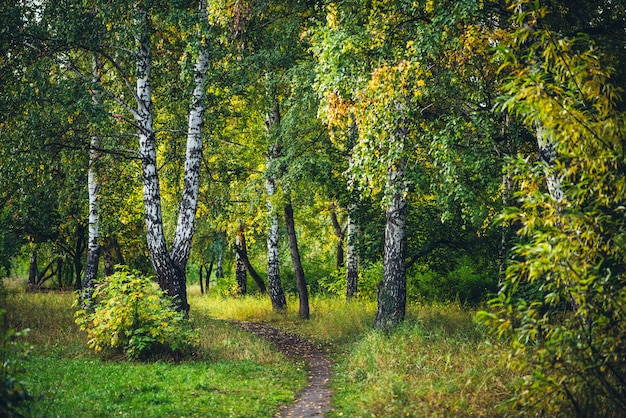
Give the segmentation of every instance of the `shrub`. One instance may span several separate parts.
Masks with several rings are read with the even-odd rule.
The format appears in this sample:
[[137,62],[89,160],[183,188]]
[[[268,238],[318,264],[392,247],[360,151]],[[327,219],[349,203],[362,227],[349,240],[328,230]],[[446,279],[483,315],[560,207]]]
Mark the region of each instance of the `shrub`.
[[[368,300],[376,300],[377,290],[377,284],[383,279],[384,271],[384,267],[382,262],[378,261],[363,267],[359,273],[358,286],[358,296],[363,299]],[[327,292],[341,296],[345,296],[346,292],[346,273],[344,268],[319,279],[319,286]]]
[[[87,331],[89,339],[89,346],[99,353],[108,354],[122,353],[132,359],[144,359],[160,355],[188,355],[196,342],[197,338],[184,314],[175,310],[171,300],[147,278],[126,269],[122,269],[95,286],[93,309],[81,309],[76,312],[75,319],[81,329]],[[78,296],[75,306],[80,302]]]
[[19,416],[18,406],[19,407],[32,397],[25,387],[23,382],[19,380],[20,375],[25,374],[25,362],[31,348],[29,344],[19,341],[19,338],[26,334],[28,330],[17,332],[10,328],[5,327],[4,317],[6,311],[0,309],[0,360],[1,364],[0,369],[0,416]]

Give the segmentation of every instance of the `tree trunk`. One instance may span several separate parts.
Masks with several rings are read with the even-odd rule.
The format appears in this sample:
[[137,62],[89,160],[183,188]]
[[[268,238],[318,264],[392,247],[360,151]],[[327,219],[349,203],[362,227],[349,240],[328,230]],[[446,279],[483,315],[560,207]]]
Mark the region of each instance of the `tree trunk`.
[[104,258],[104,275],[109,276],[113,275],[115,271],[115,265],[124,265],[125,261],[118,241],[116,237],[113,236],[105,239]]
[[344,247],[345,235],[346,231],[344,227],[343,229],[340,224],[337,216],[336,209],[334,203],[330,208],[331,219],[334,231],[337,238],[336,257],[336,261],[337,269],[340,270],[344,267],[345,263],[344,258]]
[[[359,260],[358,253],[358,249],[359,229],[356,220],[356,215],[357,203],[353,201],[349,204],[347,234],[347,255],[346,278],[346,298],[349,299],[356,296],[358,291]],[[348,147],[351,151],[354,147],[358,138],[358,128],[354,114],[351,114],[352,122],[349,129],[348,143]],[[354,164],[354,160],[351,155],[349,162],[349,167],[352,168]]]
[[[555,167],[557,155],[556,149],[556,145],[550,137],[545,135],[545,130],[541,123],[537,121],[535,124],[537,141],[539,149],[539,158],[546,166],[545,174],[548,191],[555,204],[558,213],[561,213],[563,209],[563,201],[565,196],[557,170]],[[572,311],[577,311],[580,306],[569,289],[567,291]],[[556,226],[561,227],[561,221],[557,220]]]
[[[406,245],[406,225],[408,209],[406,198],[406,180],[405,176],[406,160],[403,156],[398,159],[390,162],[386,191],[391,194],[387,204],[384,250],[384,280],[378,284],[378,307],[374,325],[376,329],[388,330],[404,320],[406,305],[406,263],[405,259]],[[402,119],[400,124],[391,139],[390,147],[395,147],[394,152],[402,156],[407,131]],[[403,112],[403,106],[399,102],[398,107],[399,112]]]
[[268,278],[268,286],[269,294],[272,304],[273,310],[285,310],[287,306],[286,300],[281,282],[279,268],[279,230],[278,215],[272,201],[276,190],[276,179],[277,173],[276,160],[280,155],[280,146],[278,142],[276,131],[280,128],[280,113],[277,98],[276,88],[274,80],[268,75],[267,95],[272,104],[268,113],[266,124],[268,136],[271,142],[268,154],[266,158],[266,183],[267,207],[270,224],[267,238],[268,266],[267,270]]
[[35,251],[30,253],[29,266],[29,271],[28,288],[33,289],[37,287],[37,282],[39,273],[37,263],[37,255]]
[[547,187],[550,195],[556,203],[560,205],[564,197],[564,193],[561,187],[561,183],[557,173],[554,167],[556,160],[556,152],[555,145],[550,137],[546,137],[543,126],[538,122],[535,124],[537,141],[539,149],[539,159],[546,164],[546,170],[545,174]]
[[147,246],[158,284],[165,293],[173,298],[176,308],[181,311],[187,312],[189,308],[186,297],[184,266],[175,263],[167,249],[163,228],[159,179],[157,170],[155,134],[153,127],[153,118],[151,76],[150,25],[147,9],[139,10],[140,15],[137,22],[139,29],[137,59],[137,101],[138,107],[135,113],[139,139],[139,152],[142,162],[142,175],[147,242]]
[[79,223],[76,229],[76,244],[72,254],[75,274],[74,281],[74,288],[78,290],[82,289],[83,265],[83,251],[86,247],[85,238],[85,226]]
[[357,244],[359,232],[358,230],[358,226],[355,221],[355,218],[351,213],[348,218],[347,239],[347,255],[346,278],[346,296],[348,299],[356,296],[358,289],[358,259]]
[[[200,168],[202,160],[204,115],[206,108],[205,92],[209,59],[208,44],[205,33],[201,30],[201,40],[198,52],[198,57],[194,69],[194,88],[188,118],[188,129],[184,170],[184,186],[174,240],[171,253],[175,263],[185,268],[190,253],[195,223],[195,219],[197,208],[200,177]],[[208,25],[207,0],[200,0],[199,5],[201,18],[200,27]]]
[[304,319],[309,319],[310,314],[309,310],[308,291],[302,265],[296,237],[295,224],[292,205],[289,202],[284,208],[286,226],[292,262],[296,280],[296,284],[299,296],[299,316]]
[[210,263],[207,273],[205,281],[205,293],[209,294],[210,280],[210,279],[212,272],[214,264],[214,263],[213,259]]
[[[163,230],[160,191],[156,160],[156,150],[152,103],[151,76],[150,21],[147,10],[143,8],[138,19],[139,30],[137,58],[137,97],[138,107],[135,113],[136,123],[139,129],[139,149],[142,161],[142,177],[144,189],[144,201],[148,248],[157,280],[161,288],[172,298],[177,309],[184,312],[188,312],[185,271],[191,247],[197,206],[200,166],[202,151],[202,137],[203,115],[205,110],[204,95],[208,57],[206,46],[201,46],[194,71],[194,88],[188,122],[188,129],[184,175],[184,185],[175,235],[171,251],[168,252]],[[206,2],[202,0],[200,4],[201,26],[207,24]],[[205,38],[199,45],[206,45]]]
[[216,272],[216,279],[222,278],[224,277],[223,272],[223,247],[220,247],[219,250],[217,263]]
[[265,293],[267,290],[263,280],[251,264],[249,260],[247,252],[245,236],[244,232],[241,227],[238,232],[238,237],[237,239],[241,242],[241,246],[236,246],[239,257],[240,256],[243,263],[247,271],[253,279],[258,288],[261,293]]
[[203,276],[204,264],[201,264],[199,267],[199,283],[201,294],[205,294],[204,289]]
[[241,234],[238,233],[236,237],[236,265],[235,274],[236,280],[238,287],[238,294],[242,296],[247,294],[247,275],[246,268],[241,256],[243,244],[241,238]]
[[59,289],[63,289],[63,275],[62,277],[63,271],[63,265],[62,260],[60,257],[56,259],[56,271],[57,285]]
[[[89,309],[93,302],[94,283],[97,276],[100,254],[99,205],[98,195],[99,187],[98,171],[97,167],[99,156],[100,141],[98,135],[92,135],[90,142],[88,177],[88,189],[89,207],[87,256],[85,266],[85,272],[83,280],[82,303],[83,308]],[[99,64],[96,56],[93,57],[93,77],[95,85],[100,82],[99,69]],[[92,95],[92,100],[96,106],[101,102],[95,89]]]
[[[507,260],[508,258],[509,241],[511,233],[511,227],[507,220],[502,222],[501,229],[501,236],[499,252],[498,256],[499,260],[499,285],[503,284],[506,277]],[[509,173],[506,171],[503,175],[503,186],[502,199],[503,207],[507,207],[510,203],[510,199],[513,192],[513,181]]]

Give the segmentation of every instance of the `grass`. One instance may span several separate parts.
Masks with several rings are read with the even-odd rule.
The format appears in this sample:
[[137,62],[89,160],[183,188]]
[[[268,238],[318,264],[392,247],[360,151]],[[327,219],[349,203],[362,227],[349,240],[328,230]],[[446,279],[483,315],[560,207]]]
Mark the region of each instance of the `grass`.
[[131,417],[272,417],[280,405],[292,402],[296,394],[306,383],[304,370],[275,352],[268,343],[256,338],[225,321],[212,319],[202,313],[201,305],[192,307],[192,319],[202,339],[197,358],[177,363],[164,361],[148,362],[134,362],[118,359],[104,361],[87,348],[86,337],[73,322],[72,294],[56,292],[42,293],[19,292],[11,292],[0,307],[7,310],[7,324],[14,329],[31,328],[27,340],[35,347],[27,363],[28,373],[23,380],[36,398],[25,415],[35,417],[51,417],[55,416],[92,417],[124,416]]
[[456,303],[409,304],[405,323],[389,335],[371,330],[377,306],[371,301],[347,301],[334,297],[311,297],[311,319],[305,322],[297,317],[297,298],[288,298],[288,310],[283,314],[272,313],[269,299],[251,296],[235,300],[207,298],[207,314],[219,318],[235,318],[241,320],[271,321],[276,325],[315,340],[324,346],[335,359],[333,383],[333,417],[475,416],[491,417],[509,415],[499,406],[511,397],[514,390],[514,383],[519,377],[504,366],[501,362],[505,348],[489,336],[484,328],[475,322],[475,310]]
[[405,323],[392,333],[387,334],[371,330],[376,308],[375,303],[363,301],[346,302],[340,298],[315,296],[311,298],[311,320],[303,321],[297,316],[297,299],[289,298],[287,312],[274,313],[268,298],[255,296],[229,299],[199,294],[199,289],[192,287],[189,292],[192,319],[200,335],[200,345],[198,358],[176,364],[160,361],[149,363],[121,361],[102,361],[86,348],[85,336],[74,326],[71,305],[72,295],[65,293],[12,293],[5,301],[10,325],[15,328],[32,328],[29,339],[36,347],[29,365],[28,385],[39,398],[32,406],[32,416],[234,416],[273,416],[279,405],[291,402],[295,394],[305,383],[303,370],[276,353],[271,346],[231,325],[230,320],[265,321],[312,339],[324,346],[335,361],[333,381],[333,416],[361,417],[366,416],[502,416],[508,413],[496,407],[511,396],[517,377],[499,362],[503,350],[474,320],[475,311],[453,304],[418,304],[409,306]]

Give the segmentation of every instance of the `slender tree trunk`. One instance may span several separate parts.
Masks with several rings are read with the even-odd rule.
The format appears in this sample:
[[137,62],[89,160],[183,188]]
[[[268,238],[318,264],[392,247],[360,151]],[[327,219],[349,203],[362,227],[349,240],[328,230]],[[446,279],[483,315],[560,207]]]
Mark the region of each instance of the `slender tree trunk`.
[[310,314],[309,310],[308,291],[304,274],[297,242],[297,238],[295,228],[295,224],[292,205],[289,202],[284,208],[285,219],[292,262],[296,280],[296,284],[299,296],[299,316],[304,319],[309,319]]
[[336,259],[336,263],[338,271],[343,268],[345,264],[344,257],[344,245],[346,229],[341,227],[337,215],[336,211],[336,207],[333,203],[330,208],[331,220],[335,234],[337,238]]
[[210,280],[210,279],[214,265],[214,261],[212,260],[211,260],[207,273],[205,281],[205,293],[209,294]]
[[[501,238],[498,258],[499,256],[499,283],[503,284],[506,276],[507,261],[508,257],[509,241],[511,233],[511,227],[509,223],[504,220],[501,227]],[[503,175],[503,187],[502,202],[504,207],[508,207],[513,190],[513,182],[509,173],[505,172]]]
[[39,273],[37,263],[37,255],[35,251],[32,251],[30,255],[29,264],[29,274],[28,285],[29,289],[33,289],[37,287],[37,282]]
[[223,247],[220,247],[219,250],[217,263],[216,272],[216,279],[222,278],[224,277],[223,272]]
[[241,235],[238,233],[236,237],[236,265],[235,274],[236,280],[238,287],[238,294],[242,296],[247,294],[247,272],[243,261],[241,256],[243,243],[242,244]]
[[85,239],[85,225],[79,224],[76,229],[76,244],[72,254],[75,274],[74,281],[74,288],[78,290],[82,289],[83,265],[83,252],[86,246]]
[[[405,259],[406,247],[406,225],[408,209],[406,198],[406,180],[405,176],[406,160],[403,156],[398,160],[392,161],[388,170],[388,178],[387,191],[392,193],[387,205],[384,250],[384,280],[378,284],[378,308],[374,325],[376,329],[388,330],[404,320],[406,305],[406,263]],[[400,124],[392,137],[390,146],[395,148],[397,154],[402,155],[407,132],[402,119]],[[403,108],[399,103],[398,109],[401,113]]]
[[258,273],[254,268],[251,263],[248,256],[244,230],[241,227],[238,231],[238,238],[236,238],[241,242],[241,246],[236,246],[238,254],[240,257],[247,271],[253,279],[258,288],[261,293],[265,293],[267,290],[263,280]]
[[556,149],[552,139],[545,135],[545,131],[543,127],[540,123],[535,123],[537,141],[539,149],[539,159],[546,164],[547,168],[545,173],[546,179],[546,184],[550,195],[557,204],[560,205],[564,197],[564,193],[562,189],[560,180],[554,166],[556,162]]
[[105,239],[104,258],[104,275],[109,276],[113,275],[115,271],[115,265],[124,265],[125,261],[118,241],[116,237],[112,235],[112,237]]
[[105,251],[103,255],[104,276],[106,277],[110,276],[114,274],[114,263],[112,255],[109,251]]
[[59,289],[63,289],[64,278],[63,263],[61,259],[62,258],[57,258],[56,262],[57,266],[56,270],[57,284]]
[[[353,202],[349,204],[347,230],[347,255],[346,278],[346,298],[349,299],[355,297],[358,291],[359,261],[358,252],[359,229],[356,221],[357,203]],[[352,114],[352,122],[349,130],[348,147],[351,151],[354,147],[358,138],[358,128],[355,116]],[[354,164],[354,160],[350,156],[349,163],[350,169]]]
[[[171,253],[175,262],[184,268],[187,264],[188,258],[190,253],[195,223],[195,218],[197,209],[200,178],[200,168],[202,160],[204,115],[206,110],[205,92],[209,60],[208,41],[205,34],[201,33],[201,40],[197,59],[194,70],[194,88],[188,118],[188,129],[184,170],[184,186],[175,235]],[[199,11],[201,19],[200,26],[208,26],[207,0],[200,0]]]
[[276,86],[270,75],[268,75],[268,97],[272,104],[266,122],[266,127],[271,143],[269,151],[266,160],[266,183],[267,207],[270,224],[267,239],[268,266],[267,270],[268,278],[268,288],[269,294],[272,304],[273,310],[284,310],[287,306],[286,300],[282,286],[280,277],[279,262],[279,228],[278,215],[272,201],[276,190],[276,160],[280,155],[280,147],[277,137],[276,132],[280,127],[280,114],[279,107],[276,95]]
[[[99,189],[98,166],[100,142],[98,135],[92,135],[90,142],[88,178],[89,216],[87,256],[83,281],[82,304],[83,308],[89,309],[93,301],[94,283],[97,276],[100,253],[99,206],[98,193]],[[97,57],[94,54],[92,76],[96,85],[100,83],[99,66]],[[99,104],[100,100],[96,91],[92,95],[92,99],[95,105]]]
[[199,282],[201,294],[205,294],[204,289],[203,276],[204,264],[201,264],[199,268]]
[[351,213],[348,218],[347,237],[347,255],[346,278],[346,296],[348,299],[356,296],[358,289],[358,258],[357,245],[359,232],[358,227],[355,221],[355,218]]
[[184,279],[184,268],[179,264],[175,264],[167,248],[163,228],[159,180],[158,176],[156,156],[156,140],[153,125],[153,119],[151,75],[150,26],[148,12],[144,7],[139,13],[138,23],[139,29],[137,60],[137,109],[135,115],[139,139],[139,151],[142,162],[142,174],[145,216],[147,236],[147,246],[157,281],[166,294],[173,298],[176,308],[187,313],[188,309]]
[[[557,169],[555,168],[557,155],[556,146],[552,139],[545,132],[543,125],[538,120],[535,124],[536,130],[536,136],[539,149],[539,158],[546,166],[545,174],[548,191],[558,212],[561,213],[563,209],[563,202],[565,195],[559,178]],[[573,311],[578,310],[579,305],[568,287],[567,293],[569,297],[569,302]],[[562,221],[558,220],[556,225],[560,226]]]

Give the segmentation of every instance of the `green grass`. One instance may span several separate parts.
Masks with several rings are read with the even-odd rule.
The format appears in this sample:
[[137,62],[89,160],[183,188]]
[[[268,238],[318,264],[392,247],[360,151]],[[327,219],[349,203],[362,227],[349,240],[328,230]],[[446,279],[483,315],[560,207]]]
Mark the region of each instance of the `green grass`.
[[501,362],[505,348],[491,337],[482,326],[474,322],[475,310],[453,303],[412,304],[408,306],[406,323],[390,334],[372,331],[372,327],[377,305],[370,301],[347,301],[336,297],[311,297],[311,319],[305,322],[297,317],[297,298],[288,298],[288,310],[283,314],[272,313],[269,300],[250,297],[234,300],[206,298],[207,313],[213,317],[271,321],[276,325],[317,341],[327,349],[335,361],[333,381],[333,410],[331,416],[361,417],[482,416],[505,416],[509,414],[500,405],[513,395],[515,381],[520,377],[509,370]]
[[73,321],[72,294],[55,292],[45,293],[11,292],[1,306],[7,310],[7,324],[14,329],[31,328],[27,339],[35,348],[27,363],[28,373],[23,379],[36,398],[26,416],[39,417],[101,417],[116,416],[139,417],[272,417],[280,405],[292,402],[296,394],[306,383],[303,367],[290,362],[275,352],[269,344],[242,331],[228,322],[212,319],[202,312],[205,300],[193,299],[192,317],[201,339],[196,358],[177,363],[165,361],[147,362],[133,362],[122,359],[103,360],[87,348],[85,333],[80,331]]
[[335,416],[497,416],[506,415],[504,411],[498,410],[498,405],[510,397],[514,376],[500,364],[502,350],[485,335],[484,330],[473,322],[473,312],[451,305],[424,305],[411,307],[410,316],[406,323],[389,335],[379,332],[368,332],[339,357],[333,387],[335,391]]
[[455,304],[414,304],[409,306],[405,324],[389,334],[371,331],[376,308],[374,302],[360,301],[347,302],[338,297],[311,297],[311,320],[303,321],[297,316],[297,298],[288,297],[288,311],[274,314],[268,297],[223,298],[216,296],[201,295],[195,286],[189,292],[192,319],[201,338],[197,358],[176,364],[162,361],[143,363],[118,360],[102,361],[86,347],[85,335],[73,324],[72,295],[65,293],[12,293],[4,302],[8,311],[8,323],[15,328],[32,328],[29,339],[36,347],[29,364],[28,385],[39,398],[32,405],[31,416],[183,416],[274,416],[279,405],[291,402],[295,394],[306,383],[302,367],[287,361],[268,344],[235,327],[229,320],[264,321],[315,340],[325,347],[334,360],[332,416],[364,417],[369,416],[502,416],[508,413],[497,406],[512,396],[513,383],[519,378],[499,362],[504,349],[474,321],[475,312]]

